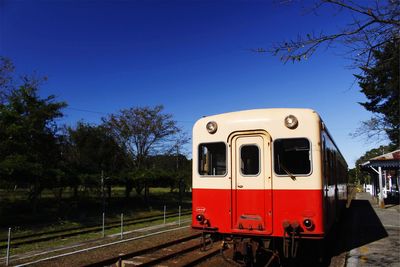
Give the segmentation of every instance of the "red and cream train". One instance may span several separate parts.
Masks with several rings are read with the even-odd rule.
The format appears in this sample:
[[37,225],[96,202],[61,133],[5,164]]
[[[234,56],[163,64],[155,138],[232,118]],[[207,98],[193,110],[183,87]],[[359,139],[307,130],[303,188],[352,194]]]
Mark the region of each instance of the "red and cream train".
[[[228,240],[242,240],[250,238],[262,242],[273,239],[294,240],[300,237],[304,239],[323,239],[331,228],[347,198],[347,165],[321,118],[315,111],[308,109],[263,109],[242,111],[204,117],[197,121],[193,128],[193,186],[192,190],[193,204],[192,227],[208,233],[219,235]],[[283,253],[289,255],[288,250]]]

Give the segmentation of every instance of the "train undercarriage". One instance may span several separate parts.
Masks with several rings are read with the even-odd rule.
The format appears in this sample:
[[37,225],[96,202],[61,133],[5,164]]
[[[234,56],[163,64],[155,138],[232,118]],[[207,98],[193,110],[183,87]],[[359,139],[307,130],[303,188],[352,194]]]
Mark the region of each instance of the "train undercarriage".
[[321,239],[305,239],[296,231],[286,232],[284,237],[268,237],[231,235],[227,235],[204,232],[201,240],[204,250],[220,241],[220,253],[224,260],[236,266],[263,266],[267,267],[284,266],[323,266],[324,255],[325,240]]

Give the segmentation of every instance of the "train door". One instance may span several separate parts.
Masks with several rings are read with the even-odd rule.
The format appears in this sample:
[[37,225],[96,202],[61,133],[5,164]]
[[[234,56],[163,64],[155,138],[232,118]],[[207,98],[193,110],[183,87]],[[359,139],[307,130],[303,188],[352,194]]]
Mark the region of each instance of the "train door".
[[231,139],[232,171],[232,230],[242,232],[261,232],[264,234],[272,233],[272,201],[271,160],[270,137],[267,133],[260,133],[237,135]]

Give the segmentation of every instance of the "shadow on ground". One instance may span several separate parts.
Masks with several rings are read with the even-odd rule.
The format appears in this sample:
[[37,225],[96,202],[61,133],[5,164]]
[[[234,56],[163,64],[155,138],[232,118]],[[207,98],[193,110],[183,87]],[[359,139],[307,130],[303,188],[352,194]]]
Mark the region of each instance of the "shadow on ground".
[[392,207],[395,206],[400,205],[400,201],[399,196],[398,194],[394,195],[391,195],[387,197],[384,201],[386,208]]
[[[331,266],[335,266],[333,258],[351,250],[381,239],[389,236],[379,218],[368,200],[353,200],[350,207],[343,211],[341,219],[334,227],[324,242],[318,243],[318,241],[311,241],[310,244],[303,244],[302,258],[291,264],[288,266],[320,266],[324,267]],[[323,250],[321,259],[319,255],[321,255],[321,250]]]
[[[368,200],[353,200],[350,207],[343,211],[342,218],[334,227],[326,240],[322,241],[314,240],[302,240],[298,252],[298,258],[294,259],[285,259],[280,255],[280,261],[274,260],[270,266],[273,267],[283,266],[287,267],[310,266],[319,266],[323,267],[334,266],[344,266],[345,257],[345,253],[351,250],[381,239],[387,237],[388,234],[376,213]],[[224,261],[222,257],[212,264],[205,264],[200,266],[212,266],[217,265],[221,267],[230,266],[236,266]],[[255,266],[265,266],[269,258],[268,257]],[[282,242],[277,241],[274,248],[278,249],[282,247]],[[232,258],[232,250],[226,252],[227,258]]]
[[387,237],[388,234],[376,213],[368,200],[353,200],[350,207],[345,210],[344,215],[334,230],[328,238],[330,250],[333,253],[329,256],[332,257],[351,250],[381,239]]

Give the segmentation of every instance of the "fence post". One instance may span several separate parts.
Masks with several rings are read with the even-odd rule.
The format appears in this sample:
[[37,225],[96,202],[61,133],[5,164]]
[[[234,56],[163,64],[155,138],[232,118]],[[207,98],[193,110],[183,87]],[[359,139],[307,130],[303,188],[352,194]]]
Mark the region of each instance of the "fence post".
[[105,235],[105,214],[103,211],[102,218],[102,236],[104,239]]
[[123,213],[121,213],[121,231],[120,238],[123,239]]
[[179,206],[179,226],[181,226],[181,206]]
[[8,238],[7,245],[6,260],[6,266],[9,266],[10,249],[11,237],[11,226],[8,231]]
[[166,205],[164,205],[164,224],[166,224]]

